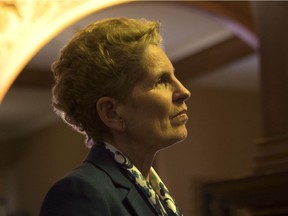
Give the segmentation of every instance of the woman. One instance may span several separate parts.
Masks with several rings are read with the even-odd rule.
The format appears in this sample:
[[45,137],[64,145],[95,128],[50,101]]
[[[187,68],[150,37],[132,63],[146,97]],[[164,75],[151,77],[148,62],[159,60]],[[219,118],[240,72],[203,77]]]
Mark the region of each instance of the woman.
[[190,93],[177,79],[174,74],[174,69],[170,61],[161,47],[161,37],[159,33],[159,23],[151,21],[118,18],[116,19],[107,19],[93,23],[75,35],[67,46],[63,49],[59,60],[53,64],[52,70],[55,77],[55,84],[53,90],[53,105],[57,113],[62,116],[65,121],[77,130],[85,134],[87,138],[87,145],[92,148],[87,158],[81,166],[77,168],[55,184],[48,192],[41,208],[40,216],[47,216],[112,215],[122,216],[131,215],[182,215],[174,200],[152,167],[153,159],[158,151],[186,138],[187,132],[185,124],[188,119],[185,101],[190,97]]

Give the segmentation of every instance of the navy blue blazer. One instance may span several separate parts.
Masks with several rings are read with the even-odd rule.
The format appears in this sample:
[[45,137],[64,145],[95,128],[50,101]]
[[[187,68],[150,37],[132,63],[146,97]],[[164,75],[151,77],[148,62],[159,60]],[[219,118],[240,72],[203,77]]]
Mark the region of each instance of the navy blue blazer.
[[115,216],[127,216],[131,215],[136,216],[152,216],[157,215],[155,211],[147,200],[132,181],[124,174],[122,170],[112,157],[110,157],[102,146],[95,146],[90,151],[86,160],[77,168],[57,182],[52,187],[48,192],[43,202],[39,216]]

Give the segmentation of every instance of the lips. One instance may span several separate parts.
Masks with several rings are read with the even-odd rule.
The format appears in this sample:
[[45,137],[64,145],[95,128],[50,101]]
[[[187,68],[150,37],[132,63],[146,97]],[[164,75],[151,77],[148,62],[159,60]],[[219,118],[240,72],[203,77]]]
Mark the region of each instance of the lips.
[[171,118],[175,118],[182,115],[187,115],[187,110],[185,109],[183,110],[182,110],[176,113],[176,114],[171,117]]

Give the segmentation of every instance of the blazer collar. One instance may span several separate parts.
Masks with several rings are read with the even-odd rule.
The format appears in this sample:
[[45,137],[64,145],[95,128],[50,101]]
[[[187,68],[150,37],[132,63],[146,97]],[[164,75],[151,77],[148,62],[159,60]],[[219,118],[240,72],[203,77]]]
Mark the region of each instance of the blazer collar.
[[155,211],[140,193],[136,188],[136,187],[126,175],[122,170],[122,169],[107,152],[102,145],[97,145],[92,147],[86,159],[97,167],[104,171],[118,187],[121,187],[127,189],[127,194],[122,198],[128,202],[132,208],[133,208],[137,215],[152,215]]
[[112,180],[116,185],[121,186],[125,188],[130,189],[132,185],[131,181],[130,181],[122,171],[120,167],[107,152],[104,148],[104,146],[99,144],[100,145],[94,146],[92,147],[86,159],[86,161],[90,162],[108,174]]

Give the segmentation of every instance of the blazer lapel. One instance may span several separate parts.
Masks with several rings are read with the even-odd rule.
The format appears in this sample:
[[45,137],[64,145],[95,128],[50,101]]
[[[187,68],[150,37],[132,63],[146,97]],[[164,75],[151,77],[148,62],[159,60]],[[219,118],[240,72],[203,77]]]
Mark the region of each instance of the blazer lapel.
[[157,215],[155,211],[152,207],[151,205],[146,198],[142,196],[135,186],[133,187],[131,187],[128,194],[127,194],[126,198],[127,204],[128,202],[133,210],[134,210],[135,214],[140,216],[140,215],[144,216],[151,215]]
[[127,193],[123,194],[123,202],[130,206],[133,211],[134,211],[136,215],[156,215],[155,211],[150,204],[142,194],[137,189],[135,184],[131,182],[131,181],[122,170],[122,168],[115,162],[113,158],[109,156],[109,155],[102,145],[97,146],[93,146],[85,160],[93,163],[97,167],[104,171],[118,187],[126,188]]

